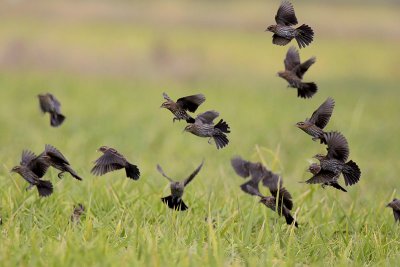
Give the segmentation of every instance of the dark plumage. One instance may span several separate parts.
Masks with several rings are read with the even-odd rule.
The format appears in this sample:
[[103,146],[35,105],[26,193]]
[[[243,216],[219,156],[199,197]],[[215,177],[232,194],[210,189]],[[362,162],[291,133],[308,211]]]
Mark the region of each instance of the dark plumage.
[[387,207],[389,207],[393,209],[393,211],[395,222],[400,222],[400,200],[395,198],[396,199],[392,199],[394,200],[388,204]]
[[65,120],[65,116],[61,114],[61,108],[60,110],[61,105],[59,101],[51,94],[49,93],[45,93],[47,94],[40,94],[38,95],[40,107],[41,111],[44,113],[48,112],[50,115],[50,122],[51,126],[56,127],[60,126],[63,122]]
[[36,156],[35,154],[30,151],[25,150],[22,154],[20,165],[12,168],[11,172],[16,172],[31,185],[26,189],[30,189],[32,186],[36,186],[38,192],[41,197],[47,197],[53,193],[53,186],[50,181],[40,180],[40,178],[44,176],[49,166],[47,163],[47,156],[43,155]]
[[72,214],[70,219],[72,223],[78,223],[80,222],[80,218],[83,213],[84,213],[85,209],[85,208],[82,203],[81,205],[80,203],[75,206],[74,207]]
[[213,120],[219,116],[219,113],[215,111],[209,111],[202,113],[197,116],[194,123],[188,124],[184,129],[184,131],[189,132],[197,136],[202,137],[209,137],[209,144],[212,137],[215,142],[217,149],[225,147],[229,142],[226,133],[230,133],[230,127],[226,122],[221,119],[218,123],[214,125]]
[[169,180],[170,182],[171,195],[161,198],[162,202],[164,202],[170,208],[176,210],[183,211],[189,208],[187,206],[183,201],[182,198],[184,191],[185,187],[190,183],[199,172],[201,169],[203,165],[204,161],[202,161],[202,162],[196,169],[193,173],[188,176],[185,180],[181,181],[175,181],[166,175],[160,165],[157,165],[157,169],[159,173]]
[[313,40],[314,33],[311,27],[304,24],[297,28],[290,27],[298,24],[294,9],[291,3],[287,1],[283,1],[280,6],[275,17],[276,25],[271,25],[265,30],[273,33],[273,44],[282,46],[287,45],[294,37],[298,44],[299,48],[305,47],[310,44]]
[[71,174],[74,178],[78,180],[82,180],[82,178],[73,170],[68,161],[60,151],[54,147],[48,144],[45,145],[45,150],[42,154],[47,156],[48,162],[48,164],[54,168],[59,170],[61,171],[58,175],[58,176],[61,180],[62,177],[64,172],[67,172]]
[[117,170],[124,168],[126,172],[126,176],[131,179],[138,180],[140,176],[140,172],[137,166],[132,164],[126,160],[126,158],[113,148],[105,146],[101,146],[98,150],[104,154],[94,162],[95,166],[92,168],[91,173],[97,176],[103,175],[109,172]]
[[317,110],[314,111],[310,119],[307,118],[304,122],[297,122],[296,126],[314,138],[311,140],[315,141],[319,139],[321,143],[326,143],[323,137],[325,133],[323,130],[328,123],[332,114],[335,105],[335,101],[329,97],[326,101],[319,106]]
[[298,97],[303,98],[310,98],[317,92],[318,88],[316,84],[312,82],[306,83],[302,82],[303,77],[306,72],[316,61],[315,57],[313,57],[302,63],[301,64],[299,53],[294,47],[290,47],[287,52],[285,60],[284,59],[285,70],[278,72],[278,76],[284,79],[289,83],[288,87],[296,88],[298,93]]
[[186,120],[186,122],[190,123],[194,123],[195,121],[187,112],[187,111],[191,112],[195,112],[200,105],[205,101],[205,95],[201,94],[192,95],[180,98],[175,102],[165,93],[163,93],[163,96],[166,101],[162,103],[161,108],[165,108],[171,111],[174,115],[173,122],[176,120]]
[[[298,227],[298,223],[295,221],[290,212],[291,209],[293,205],[292,200],[292,198],[290,194],[285,188],[281,188],[276,190],[271,191],[272,196],[267,196],[267,197],[261,194],[258,189],[247,185],[247,190],[253,195],[259,196],[262,199],[259,201],[272,210],[275,211],[281,216],[283,215],[285,217],[287,225],[291,225],[294,221],[294,226]],[[278,194],[281,201],[277,202]],[[290,209],[286,204],[286,203],[290,203]],[[278,212],[276,209],[276,207],[278,207]]]
[[[322,187],[324,188],[326,186],[331,186],[335,188],[344,192],[348,192],[344,188],[337,183],[337,180],[339,176],[336,176],[329,181],[322,183]],[[309,167],[308,171],[312,173],[313,175],[317,175],[321,170],[321,166],[315,163],[312,163]]]
[[337,132],[329,132],[324,134],[324,138],[326,142],[328,151],[327,155],[318,154],[313,156],[320,161],[320,171],[311,178],[305,183],[313,184],[317,183],[326,184],[336,183],[340,175],[343,174],[346,186],[355,184],[359,181],[361,174],[360,170],[356,163],[351,160],[346,163],[349,156],[349,148],[348,143],[346,139],[341,133]]

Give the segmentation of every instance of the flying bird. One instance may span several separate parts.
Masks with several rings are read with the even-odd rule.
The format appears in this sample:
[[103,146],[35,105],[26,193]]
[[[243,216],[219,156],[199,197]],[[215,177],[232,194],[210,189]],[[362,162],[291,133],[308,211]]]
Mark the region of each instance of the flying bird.
[[305,47],[310,44],[313,40],[314,33],[311,27],[305,24],[304,24],[297,28],[291,27],[298,24],[294,9],[291,3],[287,1],[283,1],[280,6],[275,17],[276,25],[271,25],[267,27],[266,31],[274,32],[272,43],[278,45],[283,46],[288,44],[294,37],[298,44],[299,48]]
[[96,176],[100,176],[112,171],[118,170],[124,168],[126,172],[126,176],[134,180],[138,180],[140,176],[140,172],[137,166],[129,162],[123,155],[119,153],[116,149],[105,146],[101,146],[97,151],[99,151],[103,153],[102,157],[101,155],[94,163],[96,165],[92,168],[91,173]]
[[327,185],[332,185],[332,183],[336,183],[339,178],[340,174],[343,174],[346,186],[350,186],[355,184],[360,180],[361,172],[358,166],[355,162],[351,160],[346,162],[349,156],[349,148],[348,143],[346,139],[341,133],[337,132],[329,132],[323,135],[327,145],[327,155],[318,154],[313,157],[320,161],[320,171],[311,178],[305,182],[309,184],[314,184],[319,183]]
[[59,170],[61,171],[58,175],[58,176],[61,180],[62,177],[64,172],[67,172],[71,174],[74,178],[78,180],[82,180],[82,178],[74,171],[70,165],[70,164],[63,154],[56,148],[51,145],[47,144],[45,146],[45,150],[42,154],[46,155],[48,160],[48,164],[54,168]]
[[297,88],[297,96],[301,98],[311,98],[318,90],[317,85],[313,82],[308,82],[306,83],[302,81],[304,75],[310,67],[315,63],[316,59],[317,58],[313,57],[302,63],[301,64],[300,57],[298,52],[295,47],[290,47],[287,52],[285,60],[284,59],[285,70],[278,72],[278,76],[284,79],[289,83],[288,87]]
[[394,200],[388,204],[387,207],[389,207],[393,209],[393,211],[395,222],[400,222],[400,200],[395,198],[396,199],[392,199]]
[[[294,219],[291,214],[290,211],[293,205],[291,196],[289,192],[285,188],[281,188],[278,190],[271,191],[272,196],[265,196],[260,193],[258,189],[247,185],[248,189],[247,190],[253,195],[259,196],[261,198],[260,202],[264,204],[264,205],[272,210],[277,212],[280,216],[284,216],[288,225],[290,225],[294,222],[294,226],[298,227],[298,223]],[[282,200],[277,202],[277,198]],[[288,208],[287,204],[291,205]],[[278,208],[278,211],[275,209]]]
[[329,97],[326,101],[319,106],[317,110],[314,111],[310,119],[307,118],[305,121],[296,123],[296,126],[303,131],[313,137],[312,140],[315,141],[319,139],[321,143],[326,143],[323,137],[325,133],[323,130],[328,123],[331,117],[335,105],[335,101]]
[[34,186],[37,188],[40,197],[47,197],[53,193],[53,186],[51,182],[46,180],[39,179],[44,176],[49,166],[46,161],[46,156],[42,155],[37,156],[32,152],[25,149],[22,153],[20,165],[12,168],[11,171],[17,173],[31,185],[27,189],[27,190]]
[[190,116],[187,112],[187,111],[191,112],[195,112],[200,105],[205,101],[205,95],[201,94],[192,95],[180,98],[175,102],[174,102],[164,91],[163,96],[166,101],[162,103],[161,108],[165,108],[171,111],[172,114],[174,114],[173,122],[175,122],[175,120],[186,120],[187,123],[194,123],[195,119]]
[[259,190],[259,184],[262,180],[263,185],[269,188],[273,191],[276,191],[277,189],[282,187],[282,180],[279,175],[276,174],[269,170],[259,162],[254,163],[244,160],[241,157],[237,156],[231,159],[231,164],[236,173],[243,178],[251,177],[249,181],[245,183],[240,186],[243,191],[249,194],[253,195],[253,191],[247,191],[251,187]]
[[[324,188],[326,186],[331,186],[335,188],[344,192],[348,192],[343,187],[338,184],[337,180],[339,177],[340,176],[336,176],[327,182],[322,183],[322,187]],[[314,175],[316,175],[321,171],[321,167],[320,165],[316,163],[313,163],[309,166],[308,171]]]
[[199,172],[204,164],[204,159],[201,164],[197,167],[195,171],[191,174],[185,180],[181,181],[175,181],[166,175],[161,166],[157,164],[157,169],[159,173],[170,181],[170,185],[171,195],[161,198],[162,202],[164,202],[169,208],[180,211],[184,211],[188,209],[188,206],[183,202],[182,198],[184,191],[185,187],[192,181]]
[[209,143],[211,142],[211,138],[213,138],[215,142],[217,149],[225,147],[229,142],[226,133],[230,133],[230,127],[226,122],[221,119],[218,123],[214,125],[213,120],[219,116],[219,113],[215,111],[206,111],[206,112],[199,114],[196,118],[194,123],[189,123],[184,129],[184,131],[189,132],[197,136],[202,137],[209,137]]
[[48,93],[44,94],[40,94],[38,95],[40,107],[41,111],[44,113],[48,112],[50,115],[50,122],[51,126],[56,127],[60,126],[63,122],[65,120],[65,116],[61,114],[61,105],[59,101],[52,94]]

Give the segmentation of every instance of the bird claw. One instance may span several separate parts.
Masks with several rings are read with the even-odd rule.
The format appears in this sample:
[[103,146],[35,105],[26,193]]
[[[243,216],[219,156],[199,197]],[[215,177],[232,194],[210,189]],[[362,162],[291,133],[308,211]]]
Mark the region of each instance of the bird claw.
[[208,140],[208,144],[212,144],[211,141],[211,136]]
[[175,122],[176,118],[173,118],[173,124]]
[[58,178],[60,179],[64,178],[63,177],[64,172],[61,172],[58,174]]

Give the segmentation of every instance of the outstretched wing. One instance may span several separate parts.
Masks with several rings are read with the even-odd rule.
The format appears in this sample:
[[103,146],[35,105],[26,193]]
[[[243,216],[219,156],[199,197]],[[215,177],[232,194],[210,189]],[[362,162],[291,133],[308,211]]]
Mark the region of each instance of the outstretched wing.
[[291,3],[287,1],[283,1],[280,6],[275,17],[275,20],[277,24],[288,26],[296,25],[298,23],[297,18],[296,18],[294,9]]
[[163,98],[166,100],[172,100],[164,91],[163,96]]
[[262,181],[264,186],[268,187],[271,193],[273,192],[271,191],[276,191],[279,189],[277,188],[282,188],[283,180],[282,182],[282,177],[268,170],[267,170]]
[[326,170],[322,170],[316,174],[308,180],[305,182],[308,184],[320,184],[327,183],[333,180],[336,176],[336,174],[332,172]]
[[212,110],[211,111],[207,111],[198,115],[195,120],[196,120],[196,123],[208,124],[212,124],[214,119],[218,117],[219,115],[220,114],[216,111]]
[[202,162],[191,175],[184,180],[184,186],[187,186],[194,178],[199,172],[201,169],[204,163],[204,159]]
[[249,177],[250,173],[250,164],[252,164],[248,161],[243,160],[240,156],[237,156],[231,159],[231,164],[233,168],[238,175],[243,178],[245,178]]
[[166,175],[162,168],[158,163],[157,165],[157,170],[160,174],[166,178],[171,182],[174,182],[171,178]]
[[112,151],[108,150],[104,152],[104,154],[95,161],[95,166],[92,168],[91,173],[97,176],[100,175],[116,170],[124,168],[126,164],[126,160],[123,156],[118,153],[113,153]]
[[291,46],[288,50],[286,56],[285,61],[284,59],[285,70],[289,71],[293,70],[296,66],[300,65],[300,58],[299,54],[297,50],[294,46]]
[[316,58],[314,56],[306,61],[298,65],[297,66],[294,70],[297,76],[301,79],[302,79],[307,70],[316,62]]
[[273,36],[272,43],[278,45],[283,46],[288,44],[291,40],[283,37],[278,36],[277,34],[273,34]]
[[345,162],[347,161],[349,154],[349,148],[348,143],[346,139],[341,133],[337,132],[329,132],[323,135],[326,141],[328,153],[327,156],[328,159],[336,159]]
[[69,163],[68,161],[60,151],[54,147],[48,144],[46,144],[45,147],[45,151],[46,155],[47,155],[53,160],[55,160],[65,164],[69,165]]
[[49,93],[50,94],[48,94],[52,102],[56,112],[59,113],[61,112],[61,104],[54,95],[53,95]]
[[44,158],[44,154],[43,153],[38,156],[37,156],[32,152],[28,150],[23,150],[20,165],[25,166],[29,169],[37,176],[40,178],[44,176],[47,171],[49,167],[49,165],[48,161]]
[[[275,190],[271,191],[271,193],[275,198],[276,199],[280,198],[279,205],[283,202],[284,205],[290,210],[292,210],[293,206],[292,196],[291,195],[286,189],[287,188],[280,188],[278,192],[278,190]],[[278,193],[279,191],[279,195]]]
[[260,198],[264,198],[264,196],[259,192],[258,188],[257,188],[247,185],[246,188],[246,192],[247,192],[253,195],[259,196]]
[[334,99],[328,97],[326,101],[320,105],[318,109],[314,111],[309,121],[317,126],[322,129],[327,125],[330,119],[334,109],[335,103]]
[[197,95],[193,95],[180,98],[176,102],[182,109],[187,110],[191,112],[195,112],[200,105],[205,101],[205,96],[202,94],[195,94]]

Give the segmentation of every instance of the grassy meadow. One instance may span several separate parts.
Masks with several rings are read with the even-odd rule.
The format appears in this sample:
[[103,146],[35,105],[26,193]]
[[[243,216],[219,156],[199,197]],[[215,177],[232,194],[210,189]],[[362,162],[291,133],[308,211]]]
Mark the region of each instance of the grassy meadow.
[[[315,31],[315,41],[299,53],[303,61],[314,55],[318,59],[305,76],[305,81],[316,81],[320,91],[310,100],[302,100],[275,74],[283,68],[283,59],[288,48],[271,45],[271,35],[263,31],[273,20],[279,1],[163,1],[133,3],[126,1],[21,1],[0,3],[0,216],[3,222],[0,226],[0,266],[311,266],[395,266],[400,260],[400,227],[394,223],[392,211],[384,206],[395,197],[400,197],[400,137],[399,77],[400,50],[399,5],[382,2],[365,4],[341,2],[311,1],[294,3],[299,22],[311,25]],[[310,177],[306,170],[314,154],[325,152],[325,148],[295,127],[295,123],[308,117],[329,95],[336,100],[335,110],[327,129],[342,131],[350,145],[350,156],[362,169],[361,181],[345,193],[332,189],[298,183]],[[258,202],[258,198],[244,194],[238,186],[245,181],[236,175],[230,165],[230,158],[236,154],[253,161],[261,161],[283,177],[285,186],[294,197],[294,214],[301,226],[297,229],[286,225],[285,220]],[[198,112],[214,109],[231,125],[230,145],[219,151],[205,140],[183,132],[185,122],[172,122],[172,113],[160,109],[164,90],[173,98],[201,92],[208,98]],[[27,183],[16,174],[10,174],[11,168],[19,163],[22,150],[27,148],[39,154],[47,143],[60,149],[84,180],[80,183],[66,174],[62,180],[57,179],[57,171],[51,169],[44,178],[53,182],[54,194],[48,198],[39,198],[36,190],[25,191]],[[102,145],[113,146],[141,169],[141,177],[138,181],[126,180],[124,170],[97,177],[90,175],[91,164],[100,154],[95,150]],[[177,213],[167,208],[159,199],[169,193],[169,183],[155,170],[158,162],[171,177],[183,179],[195,169],[204,157],[205,164],[199,175],[188,187],[183,198],[190,210]],[[40,114],[36,94],[50,91],[61,101],[66,120],[60,128],[50,128],[48,115]],[[72,225],[69,221],[73,205],[83,203],[86,208],[80,224]]]

